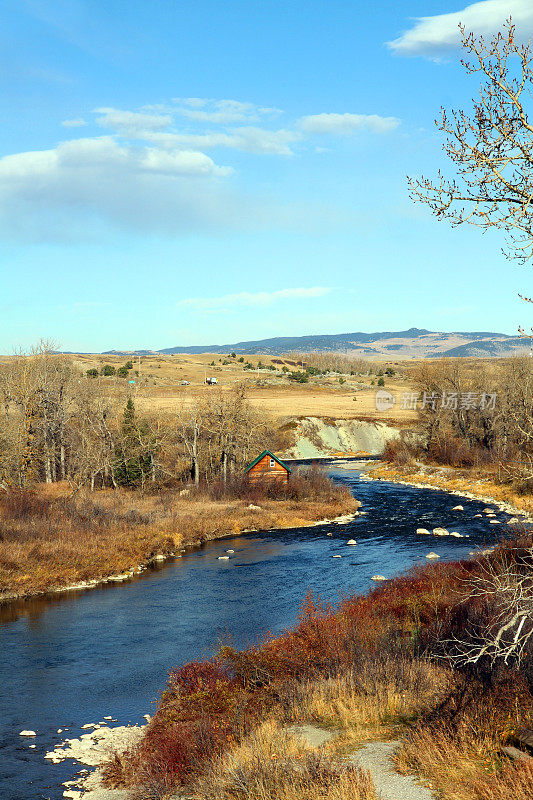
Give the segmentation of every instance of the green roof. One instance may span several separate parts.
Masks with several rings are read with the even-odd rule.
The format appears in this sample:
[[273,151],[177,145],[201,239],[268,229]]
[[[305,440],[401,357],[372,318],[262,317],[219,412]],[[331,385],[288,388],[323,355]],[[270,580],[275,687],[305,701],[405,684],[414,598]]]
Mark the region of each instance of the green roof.
[[273,459],[290,473],[292,473],[291,468],[269,450],[264,450],[260,455],[256,457],[253,461],[246,466],[244,471],[247,472],[266,456],[268,456]]

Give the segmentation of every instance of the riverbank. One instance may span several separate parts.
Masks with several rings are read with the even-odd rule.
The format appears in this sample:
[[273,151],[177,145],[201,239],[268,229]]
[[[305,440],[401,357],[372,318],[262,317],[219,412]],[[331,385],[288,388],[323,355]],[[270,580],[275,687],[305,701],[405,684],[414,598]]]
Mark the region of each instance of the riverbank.
[[395,464],[381,462],[366,469],[368,479],[388,481],[428,489],[439,489],[456,496],[479,500],[496,506],[509,513],[521,515],[529,522],[533,522],[533,496],[529,494],[518,494],[510,486],[498,483],[490,476],[480,477],[479,473],[452,467],[442,467],[419,464],[402,467]]
[[527,537],[500,548],[488,557],[415,568],[365,595],[352,595],[332,609],[310,594],[303,603],[296,626],[277,637],[266,636],[260,643],[240,651],[224,645],[211,660],[191,662],[172,671],[158,708],[138,745],[111,758],[103,774],[107,786],[133,791],[133,796],[174,797],[183,794],[209,800],[274,800],[281,797],[291,800],[339,800],[376,797],[374,789],[357,768],[366,743],[390,744],[396,753],[396,767],[448,800],[529,800],[533,774],[533,760],[509,761],[502,750],[519,728],[533,724],[533,700],[529,669],[531,656],[492,671],[490,682],[476,667],[452,668],[450,643],[465,637],[482,610],[488,620],[499,611],[468,592],[469,581],[478,584],[489,567],[494,575],[510,560],[519,572],[527,567],[532,537]]
[[0,556],[0,603],[51,592],[92,588],[104,582],[117,582],[129,580],[155,563],[180,556],[183,551],[209,541],[247,532],[310,526],[322,521],[357,512],[359,504],[347,489],[323,481],[309,487],[308,496],[300,499],[263,499],[254,503],[247,499],[215,499],[192,492],[167,492],[143,496],[135,492],[105,490],[97,492],[80,492],[73,497],[68,495],[69,487],[58,485],[24,493],[3,494],[0,498],[0,537],[2,541]]

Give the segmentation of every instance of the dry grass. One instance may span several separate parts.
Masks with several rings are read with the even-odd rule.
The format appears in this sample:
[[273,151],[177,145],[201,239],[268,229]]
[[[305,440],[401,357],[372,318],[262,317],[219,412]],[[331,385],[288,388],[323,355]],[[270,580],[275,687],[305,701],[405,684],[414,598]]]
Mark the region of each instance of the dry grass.
[[425,660],[377,655],[377,657],[359,660],[356,667],[350,672],[323,680],[299,684],[293,707],[289,715],[291,719],[302,722],[310,722],[342,732],[335,742],[340,748],[351,749],[367,741],[393,738],[408,724],[437,703],[449,687],[449,671]]
[[476,736],[471,734],[453,738],[443,730],[420,729],[406,738],[398,755],[398,766],[402,772],[415,772],[425,777],[445,800],[531,800],[533,793],[533,762],[516,764],[506,759],[502,762],[499,750],[500,741],[490,736]]
[[[245,363],[216,354],[180,354],[175,356],[145,356],[132,359],[136,371],[135,404],[139,412],[160,414],[175,413],[184,405],[214,390],[205,386],[205,376],[216,376],[222,391],[230,391],[238,384],[244,384],[250,404],[277,420],[298,416],[313,416],[344,419],[350,419],[362,417],[402,424],[415,423],[417,413],[401,408],[399,401],[386,415],[375,410],[375,386],[370,387],[370,380],[377,380],[376,376],[344,376],[346,382],[341,385],[336,374],[311,378],[308,384],[293,384],[284,373],[269,371],[244,370]],[[87,355],[80,354],[73,357],[76,367],[83,372],[91,368],[99,369],[106,363],[118,368],[128,360],[129,356]],[[291,356],[251,355],[243,358],[256,366],[260,361],[265,367],[274,366],[279,370],[285,364],[290,371],[297,367]],[[392,379],[386,378],[386,389],[397,395],[412,389],[412,381],[396,374]],[[99,378],[110,390],[127,388],[127,382],[119,378]],[[398,374],[398,364],[386,361],[373,364],[373,370],[385,369],[388,364],[394,364]],[[188,386],[180,386],[182,380],[190,381]],[[358,389],[363,385],[368,385],[367,389]]]
[[371,475],[386,480],[400,479],[409,481],[415,484],[426,484],[449,491],[467,492],[479,497],[492,498],[496,501],[508,503],[517,508],[533,514],[533,499],[531,495],[517,493],[512,487],[507,484],[498,483],[493,470],[472,469],[472,470],[436,467],[432,469],[421,471],[415,466],[400,467],[394,464],[383,464],[372,471]]
[[259,531],[278,528],[298,527],[355,510],[359,504],[346,492],[333,492],[328,498],[309,500],[264,500],[259,510],[249,509],[249,500],[212,500],[204,496],[180,497],[176,490],[145,496],[126,490],[104,490],[92,493],[83,491],[69,499],[69,486],[55,484],[52,491],[44,486],[36,492],[3,494],[0,498],[0,599],[33,594],[121,573],[146,563],[155,556],[179,552],[180,548],[252,529]]
[[325,753],[310,751],[297,739],[289,734],[275,722],[269,721],[261,725],[244,739],[235,749],[214,761],[210,769],[193,789],[194,795],[203,800],[378,800],[370,777],[356,769],[341,769]]

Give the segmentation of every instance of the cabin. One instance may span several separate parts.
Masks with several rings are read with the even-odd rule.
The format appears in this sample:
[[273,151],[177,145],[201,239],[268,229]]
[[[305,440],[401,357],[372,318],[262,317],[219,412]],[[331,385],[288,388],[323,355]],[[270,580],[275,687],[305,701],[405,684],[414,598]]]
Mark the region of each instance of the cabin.
[[256,484],[261,483],[266,484],[287,485],[292,471],[289,466],[268,450],[265,450],[245,468],[245,478],[251,484]]
[[206,380],[206,384],[211,385],[217,385],[218,383],[218,379],[215,377],[207,377]]

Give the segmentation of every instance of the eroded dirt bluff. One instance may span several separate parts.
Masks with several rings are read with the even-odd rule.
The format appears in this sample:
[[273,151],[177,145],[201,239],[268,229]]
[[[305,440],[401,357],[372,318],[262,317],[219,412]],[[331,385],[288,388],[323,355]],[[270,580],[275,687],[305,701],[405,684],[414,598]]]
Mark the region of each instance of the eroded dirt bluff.
[[400,436],[400,429],[389,425],[383,422],[352,419],[326,419],[315,417],[306,417],[294,420],[289,424],[294,428],[295,440],[295,445],[285,454],[287,458],[301,458],[305,459],[332,456],[338,454],[360,454],[381,455],[388,441]]

